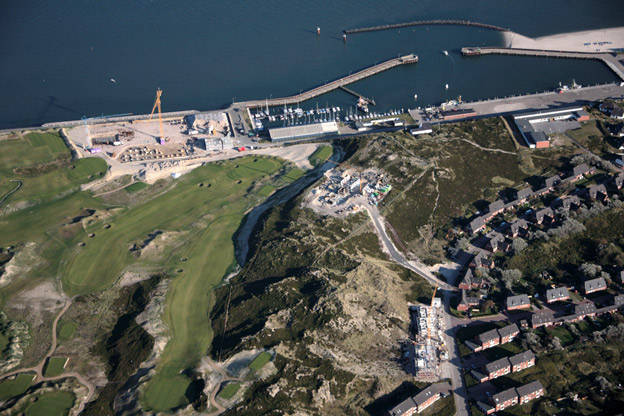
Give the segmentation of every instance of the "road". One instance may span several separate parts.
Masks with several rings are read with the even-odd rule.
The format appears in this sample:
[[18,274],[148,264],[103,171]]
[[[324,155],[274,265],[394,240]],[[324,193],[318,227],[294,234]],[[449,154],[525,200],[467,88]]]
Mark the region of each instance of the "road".
[[[435,286],[442,290],[443,296],[445,330],[445,343],[449,348],[449,359],[443,366],[443,373],[445,377],[450,378],[454,389],[454,397],[457,416],[469,416],[470,414],[468,398],[463,376],[458,344],[455,337],[455,328],[450,309],[450,304],[453,293],[457,291],[455,287],[439,279],[423,264],[419,261],[408,261],[403,254],[398,251],[388,235],[383,222],[376,207],[368,205],[364,202],[364,206],[371,218],[384,247],[393,260],[404,267],[413,271],[428,281]],[[469,253],[464,253],[459,260],[464,265],[471,257]]]

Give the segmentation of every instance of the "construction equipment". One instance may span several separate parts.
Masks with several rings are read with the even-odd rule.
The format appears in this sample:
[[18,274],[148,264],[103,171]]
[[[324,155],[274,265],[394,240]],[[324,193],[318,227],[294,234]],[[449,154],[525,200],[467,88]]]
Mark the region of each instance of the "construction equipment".
[[89,117],[89,118],[85,115],[80,119],[84,121],[84,122],[87,141],[87,147],[91,147],[92,143],[91,142],[89,127],[88,128],[88,123],[90,120],[107,119],[105,118],[122,117],[132,115],[132,113],[125,113],[123,114],[106,115],[102,114],[101,116],[93,117]]
[[430,306],[430,310],[428,316],[427,334],[427,338],[429,342],[431,337],[430,335],[431,321],[431,317],[433,313],[434,310],[433,310],[435,295],[438,287],[436,286],[433,293]]
[[158,114],[160,133],[160,144],[164,146],[165,142],[163,130],[161,110],[161,99],[162,91],[159,87],[156,92],[156,97],[152,111],[148,120],[148,124],[150,122],[153,116],[155,110],[158,108]]
[[328,162],[356,170],[359,174],[359,191],[362,196],[362,169],[357,168],[349,165],[345,163],[341,163],[333,161],[328,158],[324,161]]

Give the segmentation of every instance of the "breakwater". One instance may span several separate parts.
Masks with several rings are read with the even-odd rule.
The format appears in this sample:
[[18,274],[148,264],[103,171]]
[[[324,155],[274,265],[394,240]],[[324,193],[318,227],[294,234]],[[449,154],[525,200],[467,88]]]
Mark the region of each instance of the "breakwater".
[[425,20],[399,23],[382,25],[367,27],[343,30],[343,34],[352,34],[393,29],[415,26],[442,25],[453,25],[470,26],[488,29],[502,32],[509,31],[509,29],[494,25],[470,21],[468,20],[440,19],[435,20]]

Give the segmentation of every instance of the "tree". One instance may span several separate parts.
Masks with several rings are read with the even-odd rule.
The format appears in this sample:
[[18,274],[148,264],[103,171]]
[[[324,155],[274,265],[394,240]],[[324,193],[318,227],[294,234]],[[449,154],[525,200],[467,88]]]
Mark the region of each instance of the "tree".
[[524,335],[524,339],[523,337],[522,342],[524,348],[530,348],[534,351],[536,351],[540,346],[540,340],[538,335],[531,331],[527,331]]
[[560,339],[558,337],[554,336],[550,343],[549,342],[548,349],[551,350],[563,350],[563,346]]
[[579,270],[584,276],[591,278],[595,278],[602,270],[602,266],[591,263],[584,263],[579,266]]
[[461,249],[464,250],[468,248],[470,244],[470,240],[468,238],[464,237],[460,238],[459,238],[456,243],[456,247]]
[[483,313],[487,312],[489,310],[493,310],[495,304],[491,299],[487,299],[486,301],[481,303],[480,307],[480,311]]
[[611,384],[604,376],[600,375],[596,377],[594,381],[599,386],[601,390],[608,390],[611,388]]
[[517,238],[512,241],[512,247],[514,254],[518,254],[525,250],[528,246],[528,243],[524,240],[520,238]]

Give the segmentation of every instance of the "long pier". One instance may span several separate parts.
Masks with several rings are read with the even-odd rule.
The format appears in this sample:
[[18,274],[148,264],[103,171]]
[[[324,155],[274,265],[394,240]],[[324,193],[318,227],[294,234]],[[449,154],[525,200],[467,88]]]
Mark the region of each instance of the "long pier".
[[412,54],[388,60],[341,78],[292,96],[277,98],[239,102],[234,102],[229,108],[260,108],[266,106],[276,106],[296,104],[324,94],[336,89],[360,80],[401,65],[414,63],[418,62],[418,56]]
[[343,85],[343,86],[338,87],[341,89],[346,92],[364,100],[365,101],[370,105],[376,106],[374,99],[366,97],[350,89]]
[[624,80],[624,65],[615,57],[611,54],[602,52],[575,52],[551,50],[522,49],[518,48],[482,47],[472,47],[470,48],[462,48],[461,51],[463,56],[474,56],[494,54],[503,55],[530,56],[537,57],[560,58],[583,59],[597,60],[601,61],[605,64],[622,80]]
[[424,20],[383,25],[359,28],[343,30],[343,34],[353,34],[366,32],[379,31],[399,28],[415,26],[444,25],[455,25],[470,26],[494,30],[504,32],[510,30],[499,26],[465,20],[443,19],[438,19],[436,20]]

